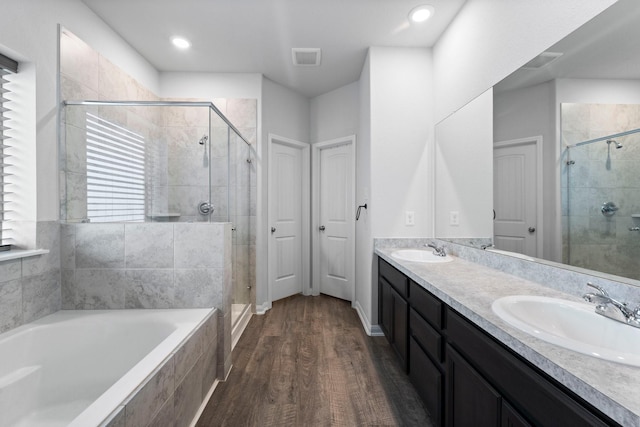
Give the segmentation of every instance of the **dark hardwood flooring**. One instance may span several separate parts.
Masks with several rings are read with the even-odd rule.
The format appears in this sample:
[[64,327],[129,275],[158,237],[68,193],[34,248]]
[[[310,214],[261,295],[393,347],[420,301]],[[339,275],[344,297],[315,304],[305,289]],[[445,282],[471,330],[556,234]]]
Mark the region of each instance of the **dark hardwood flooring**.
[[274,303],[272,309],[263,316],[253,316],[248,326],[233,352],[233,368],[227,381],[218,385],[198,423],[198,427],[221,426],[432,426],[428,416],[408,377],[402,372],[391,348],[384,337],[367,337],[357,315],[348,302],[326,296],[310,297],[297,295]]

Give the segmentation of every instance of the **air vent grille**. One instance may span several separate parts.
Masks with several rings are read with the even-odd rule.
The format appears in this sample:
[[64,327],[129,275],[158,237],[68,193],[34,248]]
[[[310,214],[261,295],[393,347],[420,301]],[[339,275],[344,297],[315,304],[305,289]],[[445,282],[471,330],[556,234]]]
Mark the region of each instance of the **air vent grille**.
[[294,66],[319,66],[321,61],[321,48],[292,48],[292,58]]
[[544,52],[534,58],[522,67],[524,69],[539,69],[544,67],[548,65],[554,61],[562,55],[562,53],[556,52]]

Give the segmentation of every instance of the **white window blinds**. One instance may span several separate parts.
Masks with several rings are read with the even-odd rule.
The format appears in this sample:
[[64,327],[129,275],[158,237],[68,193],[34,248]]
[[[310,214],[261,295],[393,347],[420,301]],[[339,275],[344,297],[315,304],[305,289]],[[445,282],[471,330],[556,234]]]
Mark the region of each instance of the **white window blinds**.
[[122,127],[91,113],[87,113],[86,120],[87,135],[86,140],[87,168],[87,214],[90,222],[113,222],[118,221],[143,222],[145,218],[145,141],[143,136]]
[[11,80],[10,75],[18,71],[18,62],[0,54],[0,250],[9,250],[11,242],[8,233],[11,230],[8,224],[11,210],[11,194],[15,189],[12,180],[11,147],[12,147],[11,132],[9,125],[11,118],[11,112],[10,108],[11,100]]

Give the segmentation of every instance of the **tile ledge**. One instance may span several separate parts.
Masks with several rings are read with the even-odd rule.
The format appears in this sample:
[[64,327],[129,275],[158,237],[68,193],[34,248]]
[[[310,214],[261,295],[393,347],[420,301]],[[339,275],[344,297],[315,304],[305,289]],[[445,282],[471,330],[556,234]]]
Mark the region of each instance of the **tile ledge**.
[[5,261],[23,258],[41,255],[49,253],[49,250],[45,249],[33,249],[25,250],[14,249],[4,252],[0,252],[0,262]]

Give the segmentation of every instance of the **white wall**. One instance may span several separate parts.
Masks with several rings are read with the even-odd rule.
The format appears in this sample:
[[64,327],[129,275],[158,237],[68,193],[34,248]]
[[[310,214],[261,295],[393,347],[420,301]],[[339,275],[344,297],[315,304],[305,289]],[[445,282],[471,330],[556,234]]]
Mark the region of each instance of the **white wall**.
[[[433,141],[433,118],[432,58],[430,49],[373,47],[370,49],[371,107],[371,206],[372,232],[374,237],[424,237],[432,234],[432,207],[430,158]],[[405,211],[415,212],[415,226],[405,226]]]
[[[43,0],[3,0],[0,18],[0,27],[2,31],[0,42],[0,52],[32,64],[22,69],[29,70],[34,77],[35,96],[33,105],[26,118],[28,126],[35,130],[35,134],[22,142],[37,151],[37,167],[30,171],[35,177],[36,188],[26,188],[35,194],[36,203],[29,207],[37,220],[55,220],[59,218],[57,143],[58,122],[57,113],[58,23],[70,30],[152,90],[158,90],[158,76],[156,70],[110,28],[79,0],[61,0],[57,1]],[[32,214],[24,213],[29,220]]]
[[271,308],[266,305],[268,299],[268,264],[268,241],[269,237],[268,210],[268,137],[269,133],[303,142],[309,142],[309,126],[310,106],[309,99],[266,78],[262,78],[262,131],[261,136],[263,143],[259,145],[258,156],[258,184],[257,207],[258,215],[257,222],[256,261],[256,305],[258,312]]
[[[433,147],[433,120],[432,59],[430,49],[371,47],[361,75],[359,84],[360,124],[358,138],[356,198],[359,204],[366,202],[369,206],[356,225],[356,306],[369,333],[377,322],[377,267],[373,253],[373,237],[429,237],[432,231],[432,226],[430,154]],[[405,226],[405,211],[415,211],[415,226]]]
[[491,87],[518,68],[615,2],[617,0],[512,0],[506,1],[484,0],[469,0],[434,47],[434,70],[436,106],[436,121],[440,121]]
[[224,98],[232,98],[261,99],[262,93],[262,75],[257,73],[214,73],[182,72],[161,72],[160,77],[160,89],[157,94],[162,98],[201,98],[205,99]]
[[591,103],[614,104],[640,104],[640,80],[617,80],[595,79],[556,79],[556,103],[559,107],[559,103]]
[[315,143],[325,141],[358,133],[359,107],[359,83],[355,82],[314,98],[310,102],[310,142]]
[[[435,232],[437,237],[464,238],[485,238],[493,236],[493,220],[492,216],[493,202],[493,91],[490,89],[435,126],[436,149],[435,189]],[[451,211],[458,212],[459,225],[451,225],[450,220]]]
[[354,304],[366,328],[371,329],[371,325],[377,324],[377,309],[378,305],[377,290],[377,281],[371,279],[376,276],[377,269],[374,260],[371,224],[370,206],[371,188],[371,86],[370,57],[368,53],[359,80],[359,126],[356,157],[356,199],[360,204],[368,203],[368,209],[363,211],[360,218],[356,223],[356,265],[355,280],[356,292]]

